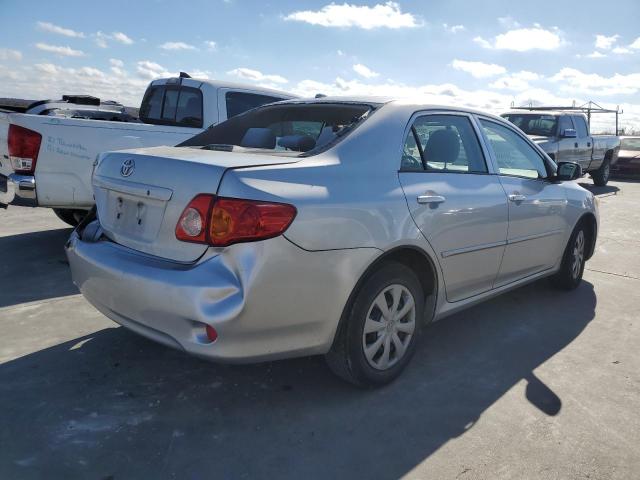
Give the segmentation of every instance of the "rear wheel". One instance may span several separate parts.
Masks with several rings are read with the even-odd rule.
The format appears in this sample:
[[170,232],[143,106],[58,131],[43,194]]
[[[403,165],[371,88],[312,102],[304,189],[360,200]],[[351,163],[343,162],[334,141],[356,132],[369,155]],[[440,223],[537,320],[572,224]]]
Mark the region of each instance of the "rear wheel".
[[598,170],[594,171],[591,175],[595,185],[598,186],[605,186],[608,182],[610,174],[610,159],[608,154],[603,161],[602,165],[600,166]]
[[54,208],[53,210],[56,216],[61,220],[71,226],[76,227],[89,212],[85,210],[73,209],[64,209]]
[[575,229],[572,234],[564,253],[560,270],[555,275],[552,279],[554,284],[559,288],[566,290],[574,290],[581,282],[585,266],[588,235],[584,222],[581,222]]
[[383,265],[365,281],[358,291],[332,349],[326,356],[328,365],[336,374],[349,382],[359,386],[379,386],[390,382],[398,377],[409,361],[414,351],[421,329],[423,315],[424,295],[419,279],[411,269],[400,263],[391,262]]

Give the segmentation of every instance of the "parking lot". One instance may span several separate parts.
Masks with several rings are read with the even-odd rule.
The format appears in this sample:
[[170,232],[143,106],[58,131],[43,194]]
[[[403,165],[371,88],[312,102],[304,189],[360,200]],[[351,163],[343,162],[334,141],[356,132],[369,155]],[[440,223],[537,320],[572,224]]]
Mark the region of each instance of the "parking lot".
[[406,373],[396,382],[378,391],[361,391],[339,381],[326,369],[322,358],[307,358],[256,365],[234,366],[212,364],[153,343],[117,326],[90,306],[72,285],[63,246],[71,231],[48,210],[13,206],[0,213],[0,478],[398,478],[554,478],[631,479],[640,473],[640,217],[640,183],[620,180],[596,189],[587,178],[583,184],[600,197],[601,227],[595,256],[587,265],[583,285],[569,294],[554,291],[542,280],[449,318],[430,327]]

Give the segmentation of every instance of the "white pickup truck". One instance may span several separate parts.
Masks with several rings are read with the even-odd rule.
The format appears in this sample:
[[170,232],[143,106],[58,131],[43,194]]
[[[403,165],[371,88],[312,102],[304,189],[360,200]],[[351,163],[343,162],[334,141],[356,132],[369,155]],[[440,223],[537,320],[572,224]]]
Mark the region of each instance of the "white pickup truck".
[[6,206],[18,197],[22,205],[53,208],[59,218],[74,226],[94,204],[91,182],[93,163],[100,152],[154,146],[173,146],[228,118],[260,105],[295,97],[285,92],[245,85],[194,79],[183,73],[178,78],[159,79],[151,82],[146,91],[139,111],[140,122],[112,121],[70,118],[45,110],[39,114],[27,114],[11,112],[0,112],[0,206]]

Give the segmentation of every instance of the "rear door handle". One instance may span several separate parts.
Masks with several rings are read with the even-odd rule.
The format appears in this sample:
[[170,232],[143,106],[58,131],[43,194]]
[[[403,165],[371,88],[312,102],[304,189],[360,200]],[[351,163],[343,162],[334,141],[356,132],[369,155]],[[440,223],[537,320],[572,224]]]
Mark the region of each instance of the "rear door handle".
[[445,198],[444,196],[436,195],[422,195],[417,197],[417,202],[420,204],[437,204],[445,202]]
[[525,200],[526,200],[526,196],[519,194],[510,194],[508,197],[511,202],[521,202]]

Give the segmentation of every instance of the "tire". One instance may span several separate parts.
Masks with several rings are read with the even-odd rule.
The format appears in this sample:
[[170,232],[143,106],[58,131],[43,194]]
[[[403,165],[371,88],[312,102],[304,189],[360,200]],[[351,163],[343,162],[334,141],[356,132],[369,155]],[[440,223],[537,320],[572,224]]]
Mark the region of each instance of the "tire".
[[587,248],[587,243],[589,240],[589,233],[584,222],[580,222],[576,227],[572,233],[564,253],[560,269],[552,278],[552,283],[558,288],[565,290],[573,290],[581,283],[585,266],[585,260]]
[[610,174],[610,158],[608,154],[603,161],[602,165],[595,171],[591,174],[593,181],[596,186],[606,186],[609,180]]
[[[373,387],[387,384],[398,377],[411,359],[421,332],[423,322],[424,294],[421,284],[415,273],[405,265],[395,262],[390,262],[382,265],[366,279],[356,292],[332,347],[326,358],[329,367],[336,375],[353,384],[362,387]],[[365,325],[369,331],[365,334]]]
[[82,220],[88,212],[84,210],[72,209],[62,209],[54,208],[53,210],[55,214],[58,218],[72,227],[76,227]]

